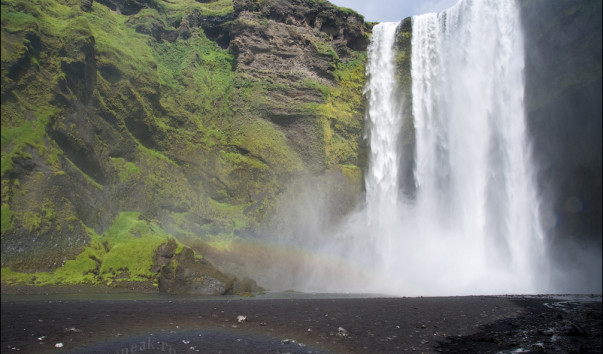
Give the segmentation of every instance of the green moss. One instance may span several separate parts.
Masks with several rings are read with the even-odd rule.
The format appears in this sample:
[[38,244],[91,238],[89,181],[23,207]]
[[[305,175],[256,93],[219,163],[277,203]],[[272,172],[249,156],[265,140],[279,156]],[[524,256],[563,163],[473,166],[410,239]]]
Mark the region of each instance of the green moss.
[[329,43],[322,41],[318,40],[312,42],[317,52],[330,58],[331,64],[332,62],[333,67],[337,67],[336,66],[339,61],[339,57],[338,54],[337,54]]
[[313,84],[325,97],[325,103],[313,107],[320,119],[319,120],[323,134],[323,138],[325,149],[325,158],[327,167],[331,168],[339,164],[360,164],[359,160],[363,129],[362,121],[365,101],[363,89],[366,78],[365,73],[366,54],[357,54],[353,59],[343,63],[339,63],[334,74],[337,83],[336,87],[328,87],[318,84]]
[[8,8],[4,7],[4,1],[3,6],[1,14],[1,18],[2,24],[3,29],[11,33],[16,33],[30,29],[37,29],[38,25],[38,20],[32,14],[19,11],[16,11],[9,7]]
[[196,1],[186,0],[178,0],[176,1],[164,2],[165,5],[164,10],[168,15],[175,14],[171,16],[177,16],[183,13],[186,14],[190,13],[196,9],[200,11],[201,14],[209,16],[226,16],[234,11],[232,0],[222,0],[210,1],[205,3]]
[[2,268],[1,278],[3,283],[13,284],[44,285],[61,285],[84,284],[98,284],[99,280],[96,274],[97,264],[94,260],[102,257],[104,251],[102,245],[97,241],[98,237],[93,230],[85,228],[84,230],[91,236],[91,244],[80,254],[74,259],[66,261],[63,266],[52,272],[21,273],[13,271],[8,268]]
[[122,158],[111,158],[114,167],[118,172],[119,181],[123,183],[131,180],[135,179],[141,175],[141,170],[137,165]]
[[247,155],[243,155],[237,152],[228,152],[221,150],[221,156],[225,161],[226,163],[234,165],[238,167],[245,168],[249,168],[260,171],[264,171],[268,170],[268,166],[265,163],[258,159]]
[[168,157],[162,153],[156,150],[152,149],[146,147],[138,141],[139,140],[134,139],[138,144],[138,148],[142,155],[151,160],[160,160],[169,164],[175,167],[177,164],[172,160]]
[[224,123],[230,120],[232,113],[230,98],[235,75],[233,71],[234,58],[230,52],[222,49],[215,43],[206,38],[202,32],[199,36],[193,37],[185,41],[165,42],[155,44],[153,48],[153,54],[156,61],[160,81],[170,99],[164,102],[181,114],[188,116],[197,129],[209,136],[211,126],[214,130],[224,128]]
[[[155,223],[143,219],[139,213],[133,212],[125,212],[120,214],[111,227],[100,238],[109,250],[104,256],[99,272],[104,279],[114,280],[119,278],[120,274],[127,273],[127,279],[135,281],[145,281],[157,275],[151,271],[153,264],[153,255],[159,246],[174,238]],[[179,244],[176,252],[183,250],[183,245]]]
[[275,128],[271,123],[263,120],[255,120],[247,123],[244,131],[238,136],[231,139],[234,145],[242,147],[251,153],[252,155],[260,157],[278,173],[291,173],[303,170],[303,164],[299,156],[287,145],[287,139],[283,133]]
[[14,213],[11,209],[9,204],[4,204],[4,202],[1,206],[1,233],[3,234],[14,229],[13,218]]
[[209,198],[210,212],[217,222],[206,226],[208,230],[207,236],[210,238],[210,244],[218,244],[229,245],[234,237],[234,232],[243,228],[247,225],[248,219],[244,212],[244,207],[246,206],[219,202]]
[[[155,223],[144,219],[136,212],[124,212],[119,215],[103,235],[96,234],[92,229],[84,228],[90,236],[90,242],[84,251],[71,260],[66,261],[63,266],[52,272],[39,272],[30,274],[15,272],[7,268],[2,268],[2,282],[11,284],[52,285],[87,284],[111,284],[116,281],[128,281],[153,282],[158,273],[152,272],[154,254],[159,246],[173,240],[173,237]],[[182,250],[184,246],[178,242],[178,250]]]
[[148,35],[137,33],[134,28],[127,27],[126,22],[129,16],[121,16],[114,13],[105,6],[94,2],[92,11],[84,14],[85,19],[89,23],[90,29],[94,36],[97,55],[98,64],[110,64],[115,65],[121,72],[136,78],[152,78],[156,77],[156,72],[154,69],[157,65],[153,58],[151,49],[148,43]]
[[16,272],[7,267],[2,267],[0,275],[2,282],[10,285],[21,284],[30,284],[33,282],[32,278],[34,277],[28,273],[24,273]]
[[357,166],[353,165],[339,165],[340,169],[345,178],[353,184],[357,185],[361,185],[363,181],[363,172],[361,168]]
[[[56,149],[48,149],[45,144],[46,130],[46,126],[51,116],[57,113],[59,109],[53,108],[48,108],[42,110],[38,109],[33,115],[33,119],[25,119],[26,113],[18,112],[15,116],[6,118],[13,124],[4,124],[5,121],[3,116],[3,124],[1,133],[2,151],[2,155],[1,172],[2,176],[13,168],[13,160],[20,158],[32,158],[31,154],[27,152],[28,146],[36,149],[39,155],[45,157],[49,165],[56,167],[58,158]],[[24,108],[30,107],[31,104],[24,103]]]

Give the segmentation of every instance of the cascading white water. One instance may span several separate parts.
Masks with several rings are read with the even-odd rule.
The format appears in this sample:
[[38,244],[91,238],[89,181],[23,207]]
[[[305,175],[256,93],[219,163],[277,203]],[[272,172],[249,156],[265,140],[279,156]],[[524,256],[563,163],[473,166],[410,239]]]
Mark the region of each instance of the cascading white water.
[[[369,55],[371,59],[368,64],[367,72],[370,77],[366,89],[368,96],[368,115],[370,127],[370,143],[369,173],[366,178],[368,223],[372,228],[371,237],[377,254],[381,255],[383,260],[388,262],[392,259],[387,255],[391,249],[390,242],[395,235],[395,222],[398,211],[398,175],[400,163],[397,150],[398,138],[401,127],[401,102],[397,92],[394,58],[394,45],[397,23],[385,23],[375,27],[373,31],[373,39],[368,49]],[[391,264],[386,264],[386,269],[391,269]]]
[[417,192],[412,199],[399,193],[399,144],[402,98],[396,92],[393,44],[397,25],[390,23],[379,24],[374,29],[369,55],[367,95],[369,99],[368,118],[370,122],[370,163],[366,181],[369,232],[380,261],[373,264],[387,278],[385,291],[407,294],[453,294],[532,293],[546,290],[542,281],[546,279],[545,249],[539,219],[539,207],[526,132],[523,98],[524,86],[523,78],[524,52],[518,7],[514,1],[488,0],[466,0],[439,14],[427,14],[413,18],[412,59],[412,93],[416,151],[414,173]]

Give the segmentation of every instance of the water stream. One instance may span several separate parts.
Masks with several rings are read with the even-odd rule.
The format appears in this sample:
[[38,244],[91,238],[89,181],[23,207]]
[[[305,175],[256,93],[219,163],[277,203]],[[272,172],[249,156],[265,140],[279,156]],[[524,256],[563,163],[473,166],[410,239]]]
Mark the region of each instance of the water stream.
[[[401,118],[405,100],[396,86],[394,42],[398,23],[383,23],[375,26],[369,51],[367,95],[369,128],[370,162],[366,178],[366,208],[369,238],[377,256],[371,266],[385,275],[384,290],[403,293],[438,294],[531,293],[546,291],[547,267],[542,229],[540,225],[539,204],[526,128],[523,100],[524,86],[524,50],[519,11],[514,1],[463,1],[442,13],[413,17],[412,66],[413,134],[401,134]],[[401,157],[402,136],[413,136],[416,151],[412,173],[417,192],[411,196],[400,193]]]

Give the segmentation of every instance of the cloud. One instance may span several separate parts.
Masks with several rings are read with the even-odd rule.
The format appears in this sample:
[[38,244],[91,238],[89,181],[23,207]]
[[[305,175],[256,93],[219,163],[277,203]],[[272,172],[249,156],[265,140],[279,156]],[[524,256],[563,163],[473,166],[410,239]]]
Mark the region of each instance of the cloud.
[[350,8],[363,15],[367,21],[388,22],[396,22],[410,16],[431,12],[440,12],[454,5],[459,0],[406,0],[402,1],[380,0],[331,0],[332,3],[338,6]]
[[422,2],[420,6],[417,8],[417,12],[415,15],[428,13],[433,12],[440,12],[451,7],[460,0],[433,0],[431,1]]

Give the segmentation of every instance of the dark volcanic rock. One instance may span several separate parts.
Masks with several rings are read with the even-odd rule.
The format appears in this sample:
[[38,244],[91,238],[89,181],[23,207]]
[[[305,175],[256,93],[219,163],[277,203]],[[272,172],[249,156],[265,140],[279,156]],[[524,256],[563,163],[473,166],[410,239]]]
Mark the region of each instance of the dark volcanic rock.
[[93,3],[93,0],[82,0],[80,4],[80,8],[84,11],[89,12],[91,8]]
[[161,268],[159,279],[159,290],[166,293],[175,294],[214,295],[222,295],[231,292],[233,285],[234,279],[229,277],[215,269],[208,261],[196,257],[192,249],[185,247],[180,254],[174,255],[166,265]]
[[159,281],[159,291],[171,294],[208,295],[214,295],[237,294],[246,295],[263,291],[263,289],[257,285],[255,281],[247,278],[240,280],[234,277],[226,275],[218,270],[208,261],[196,255],[192,249],[188,247],[184,247],[180,253],[175,253],[177,245],[173,240],[160,246],[155,253],[155,269],[160,266]]
[[145,8],[153,8],[157,5],[155,1],[136,0],[98,0],[96,1],[108,7],[113,11],[117,11],[125,15],[130,15],[135,14]]
[[234,8],[238,18],[232,25],[232,45],[237,57],[237,70],[245,71],[257,77],[261,77],[263,70],[269,70],[278,78],[282,73],[287,78],[326,80],[332,80],[330,61],[344,59],[350,55],[350,49],[362,51],[366,50],[369,40],[363,17],[353,12],[346,12],[327,3],[316,4],[310,7],[305,1],[297,0],[277,1],[273,0],[258,2],[247,0],[234,0]]

